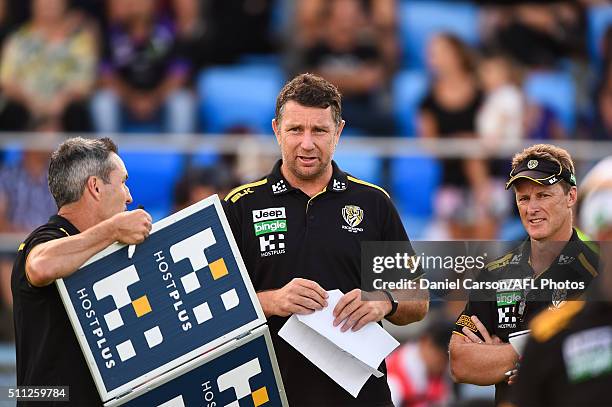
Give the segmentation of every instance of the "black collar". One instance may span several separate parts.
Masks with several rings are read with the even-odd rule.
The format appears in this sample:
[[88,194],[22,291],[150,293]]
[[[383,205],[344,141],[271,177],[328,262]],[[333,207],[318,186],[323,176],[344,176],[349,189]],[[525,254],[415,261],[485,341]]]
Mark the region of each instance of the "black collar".
[[71,236],[81,233],[69,220],[60,215],[56,214],[57,215],[52,215],[49,219],[48,223],[53,224],[59,227],[60,229],[64,229],[67,234]]
[[[289,183],[282,174],[281,170],[282,160],[278,160],[274,166],[270,174],[267,176],[270,184],[270,193],[274,196],[282,195],[298,189],[289,184]],[[326,188],[326,191],[337,192],[343,192],[347,190],[349,186],[347,174],[340,170],[336,162],[332,160],[332,176]]]
[[[572,235],[557,257],[547,270],[545,270],[542,274],[546,273],[550,270],[557,266],[564,266],[566,265],[578,271],[584,268],[578,258],[584,251],[584,247],[586,246],[579,237],[577,231],[574,227],[573,230]],[[520,263],[523,267],[527,267],[529,270],[533,270],[528,262],[529,262],[531,251],[531,246],[529,237],[527,237],[520,247],[521,258]]]

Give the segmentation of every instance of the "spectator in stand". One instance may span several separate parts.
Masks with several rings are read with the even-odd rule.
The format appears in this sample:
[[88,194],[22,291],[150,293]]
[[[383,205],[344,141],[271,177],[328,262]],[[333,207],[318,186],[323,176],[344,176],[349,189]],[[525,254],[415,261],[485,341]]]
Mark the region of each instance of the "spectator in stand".
[[612,140],[612,60],[609,60],[603,70],[601,78],[595,92],[594,109],[592,117],[587,126],[583,126],[581,133],[581,138],[599,140]]
[[10,32],[12,28],[12,24],[10,12],[8,5],[7,0],[0,0],[0,48],[3,43],[5,38],[7,37]]
[[[520,75],[518,69],[508,57],[500,53],[494,52],[488,52],[480,59],[478,69],[481,86],[485,94],[484,102],[477,114],[476,123],[478,137],[482,140],[486,150],[493,153],[502,145],[511,143],[517,147],[519,142],[524,138],[524,117],[525,103],[521,87]],[[490,182],[489,191],[491,203],[491,214],[498,224],[502,223],[511,210],[511,206],[509,197],[505,190],[505,180],[511,169],[507,160],[490,158],[488,169],[490,176]]]
[[32,19],[7,39],[0,64],[0,85],[7,104],[4,110],[4,130],[24,130],[33,123],[41,121],[54,122],[54,126],[62,130],[71,132],[85,132],[91,130],[91,120],[88,105],[88,99],[94,84],[97,48],[91,27],[82,15],[68,10],[67,0],[32,0]]
[[391,391],[393,404],[397,407],[421,407],[444,406],[449,404],[451,397],[451,383],[448,368],[448,346],[453,326],[450,322],[433,318],[417,341],[405,343],[386,358],[388,380]]
[[[485,94],[484,102],[477,115],[477,132],[480,138],[485,142],[488,147],[493,148],[501,143],[518,142],[524,138],[524,100],[518,70],[507,56],[497,53],[489,53],[481,58],[478,69],[481,85]],[[502,175],[506,177],[507,173]]]
[[241,57],[253,55],[263,55],[277,52],[276,40],[270,31],[274,0],[224,0],[220,1],[210,0],[205,2],[203,10],[204,25],[209,32],[210,38],[209,43],[213,47],[210,52],[210,63],[217,64],[230,64],[239,62]]
[[[48,187],[47,174],[50,153],[44,151],[24,150],[20,160],[14,163],[4,165],[0,170],[0,233],[25,234],[40,224],[45,222],[57,209]],[[13,339],[13,333],[11,312],[12,300],[10,280],[15,251],[7,255],[0,254],[0,342]],[[58,129],[53,121],[38,123],[36,127],[28,130],[44,133],[56,133]]]
[[[0,50],[1,50],[5,39],[9,34],[11,30],[11,22],[8,4],[7,0],[0,0]],[[6,106],[6,101],[0,86],[0,129],[11,129],[11,123],[14,122],[10,116],[11,114],[9,110],[7,113]],[[0,67],[1,65],[1,51],[0,53]]]
[[[397,67],[400,47],[397,32],[397,7],[396,0],[363,0],[359,1],[363,5],[367,20],[363,30],[375,39],[380,53],[384,61],[384,67],[391,75]],[[302,48],[309,48],[315,46],[325,35],[325,27],[321,24],[321,20],[324,16],[326,7],[328,7],[326,0],[296,0],[295,27],[296,46]]]
[[6,165],[0,170],[0,232],[23,233],[29,230],[32,225],[37,225],[40,220],[46,221],[56,210],[55,206],[47,185],[47,171],[49,154],[45,152],[25,150],[21,160],[14,164]]
[[200,70],[211,62],[212,55],[211,54],[212,46],[209,26],[205,24],[202,15],[202,2],[199,0],[172,0],[171,4],[176,26],[177,38],[178,46],[182,55],[189,59],[192,70],[192,74],[197,74]]
[[327,3],[322,24],[325,28],[325,33],[318,44],[304,52],[307,69],[325,78],[337,86],[343,97],[343,115],[350,127],[365,133],[370,136],[391,135],[395,133],[392,116],[388,108],[382,103],[384,90],[388,79],[385,75],[384,64],[374,39],[365,30],[367,19],[360,0],[332,0]]
[[[441,138],[459,137],[466,138],[476,138],[476,115],[482,103],[482,95],[479,89],[471,52],[461,40],[452,34],[441,33],[432,38],[428,48],[428,64],[432,79],[429,90],[421,103],[418,119],[419,133],[420,137]],[[441,238],[449,237],[455,239],[469,238],[478,239],[491,239],[496,236],[497,225],[493,216],[495,209],[490,196],[490,180],[487,159],[444,159],[442,183],[435,199],[435,212],[440,230],[432,237]]]
[[548,4],[535,2],[513,6],[500,6],[487,10],[488,18],[492,22],[484,34],[486,44],[502,49],[520,63],[531,68],[551,68],[556,66],[562,58],[585,55],[585,25],[581,6],[576,2],[565,2]]
[[562,140],[567,138],[567,135],[560,123],[557,115],[548,105],[539,105],[535,103],[527,103],[525,111],[525,128],[526,138],[533,140]]
[[118,23],[112,27],[107,35],[107,42],[101,76],[103,89],[96,94],[93,105],[97,131],[114,133],[123,130],[127,123],[159,124],[157,119],[164,115],[163,130],[172,133],[192,133],[195,128],[195,98],[191,91],[185,87],[189,77],[190,68],[188,62],[178,52],[174,28],[171,22],[158,16],[157,2],[152,0],[130,0],[119,7]]

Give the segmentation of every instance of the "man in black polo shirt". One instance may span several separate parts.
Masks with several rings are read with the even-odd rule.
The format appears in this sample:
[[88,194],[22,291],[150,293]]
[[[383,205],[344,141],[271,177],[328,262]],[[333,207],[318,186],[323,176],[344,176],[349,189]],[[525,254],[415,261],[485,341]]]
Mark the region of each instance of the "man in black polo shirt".
[[12,274],[13,307],[16,343],[17,386],[69,386],[70,402],[44,403],[38,401],[18,403],[21,405],[67,405],[82,406],[101,405],[101,401],[55,284],[55,280],[70,276],[86,261],[95,254],[116,241],[128,244],[140,244],[148,235],[151,228],[151,216],[141,209],[127,212],[126,207],[132,200],[127,184],[127,170],[117,154],[117,146],[108,138],[93,140],[74,138],[66,141],[53,153],[49,168],[49,187],[58,207],[58,213],[50,218],[48,223],[34,230],[19,247]]
[[[511,177],[506,186],[513,186],[521,219],[529,238],[517,248],[488,265],[479,278],[484,282],[507,282],[507,289],[499,288],[486,292],[473,293],[465,309],[459,317],[449,346],[452,375],[456,381],[481,385],[496,385],[496,404],[507,400],[508,382],[515,380],[514,374],[518,356],[508,341],[509,334],[527,329],[529,321],[539,312],[548,308],[559,308],[568,300],[579,296],[597,274],[598,260],[598,249],[577,230],[572,228],[572,208],[576,202],[577,192],[573,163],[567,151],[552,145],[540,144],[528,148],[513,158]],[[544,284],[544,281],[557,283],[569,281],[574,284],[567,288],[561,285]],[[522,287],[519,282],[525,279],[533,280],[533,286]]]
[[524,407],[537,406],[544,407],[573,406],[597,406],[610,405],[610,388],[612,381],[612,242],[601,241],[601,255],[605,258],[605,271],[600,277],[597,285],[592,286],[586,301],[574,301],[557,311],[546,311],[537,316],[530,324],[531,335],[524,351],[516,386],[513,386],[511,397],[514,406]]
[[397,213],[386,192],[379,187],[354,178],[340,170],[331,159],[344,125],[341,119],[340,95],[335,87],[323,79],[312,74],[303,74],[296,77],[283,88],[277,99],[273,128],[283,156],[266,178],[235,189],[225,199],[225,209],[235,237],[273,334],[274,345],[290,406],[392,406],[386,377],[370,379],[355,399],[276,334],[291,314],[307,314],[327,306],[327,290],[340,289],[345,294],[334,309],[335,323],[341,329],[359,329],[369,322],[377,322],[385,318],[396,324],[405,324],[422,319],[427,311],[428,300],[396,302],[393,294],[386,292],[381,301],[362,301],[360,283],[361,241],[408,241],[407,236]]

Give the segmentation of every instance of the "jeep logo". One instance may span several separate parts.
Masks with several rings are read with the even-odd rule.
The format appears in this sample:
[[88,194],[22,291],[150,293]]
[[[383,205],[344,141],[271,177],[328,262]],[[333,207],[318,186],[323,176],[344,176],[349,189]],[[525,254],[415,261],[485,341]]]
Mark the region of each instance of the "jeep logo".
[[281,207],[277,208],[269,208],[258,210],[252,210],[253,218],[253,222],[259,222],[269,220],[278,219],[282,219],[286,218],[285,211],[285,207]]

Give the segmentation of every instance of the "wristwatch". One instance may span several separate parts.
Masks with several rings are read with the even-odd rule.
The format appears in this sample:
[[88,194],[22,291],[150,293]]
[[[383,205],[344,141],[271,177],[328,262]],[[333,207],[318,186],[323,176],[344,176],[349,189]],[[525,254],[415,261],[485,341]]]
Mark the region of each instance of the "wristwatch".
[[398,306],[398,302],[393,295],[389,290],[381,290],[388,298],[391,303],[392,308],[391,308],[390,312],[385,315],[385,318],[392,316],[397,310]]

